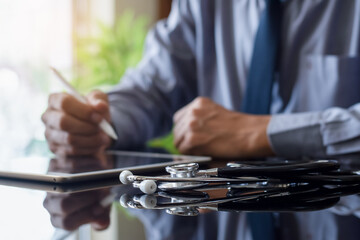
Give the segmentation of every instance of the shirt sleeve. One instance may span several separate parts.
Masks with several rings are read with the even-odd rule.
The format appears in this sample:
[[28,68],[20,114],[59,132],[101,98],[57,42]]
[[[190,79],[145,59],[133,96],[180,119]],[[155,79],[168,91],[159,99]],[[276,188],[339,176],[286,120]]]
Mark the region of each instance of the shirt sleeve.
[[345,216],[349,215],[353,215],[359,218],[360,218],[360,199],[358,195],[351,195],[349,196],[345,196],[341,197],[338,203],[333,207],[329,209],[332,212],[339,215]]
[[323,111],[303,113],[273,115],[268,127],[267,132],[269,139],[273,149],[278,156],[290,158],[309,157],[327,157],[345,155],[360,152],[360,103],[354,105],[347,109],[339,108],[331,108]]
[[172,9],[168,19],[158,22],[155,26],[148,34],[146,39],[144,55],[141,61],[135,69],[128,70],[123,77],[121,83],[108,93],[111,115],[114,127],[118,134],[119,140],[115,143],[114,148],[126,148],[139,145],[156,136],[165,134],[171,130],[172,124],[172,117],[176,110],[177,110],[189,102],[195,97],[197,89],[196,80],[196,63],[194,55],[195,50],[195,29],[189,1],[179,0],[175,0],[172,5]]

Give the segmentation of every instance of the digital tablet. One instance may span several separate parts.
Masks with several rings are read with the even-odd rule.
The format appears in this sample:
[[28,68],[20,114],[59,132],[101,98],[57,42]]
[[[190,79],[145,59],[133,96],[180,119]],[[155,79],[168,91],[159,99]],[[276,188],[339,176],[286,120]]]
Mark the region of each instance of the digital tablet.
[[20,188],[49,192],[56,193],[73,193],[90,191],[109,188],[121,185],[121,183],[118,179],[112,178],[105,179],[101,179],[94,181],[83,181],[70,183],[68,184],[64,183],[48,182],[28,180],[23,179],[7,178],[0,178],[0,186],[6,186]]
[[81,157],[44,159],[45,158],[34,158],[16,159],[12,161],[7,165],[3,163],[0,167],[0,180],[6,180],[11,179],[42,182],[47,183],[67,184],[98,180],[117,179],[120,173],[125,170],[129,170],[136,174],[149,174],[153,172],[164,170],[166,166],[174,164],[194,162],[201,164],[209,162],[212,158],[208,157],[197,156],[175,155],[156,153],[132,152],[124,151],[109,151],[98,158]]

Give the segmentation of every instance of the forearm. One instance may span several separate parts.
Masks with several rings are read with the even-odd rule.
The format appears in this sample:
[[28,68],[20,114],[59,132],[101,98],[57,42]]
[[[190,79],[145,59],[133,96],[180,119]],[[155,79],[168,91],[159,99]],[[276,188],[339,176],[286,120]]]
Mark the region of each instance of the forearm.
[[144,145],[146,141],[157,136],[162,135],[170,131],[172,126],[172,115],[167,105],[167,101],[159,102],[155,102],[151,99],[144,99],[148,94],[151,95],[151,91],[147,92],[138,91],[135,86],[134,89],[125,89],[114,91],[109,94],[110,111],[113,124],[119,138],[113,147],[119,149],[127,149]]
[[165,134],[171,130],[172,124],[172,116],[176,110],[180,108],[196,96],[196,67],[193,49],[195,45],[193,33],[193,28],[191,12],[188,8],[188,1],[174,1],[171,13],[168,19],[158,22],[156,25],[149,33],[146,40],[145,52],[143,58],[136,68],[128,70],[121,80],[123,81],[109,93],[109,99],[113,123],[118,133],[120,139],[115,146],[121,148],[132,146],[144,143],[149,139]]
[[272,118],[267,129],[267,133],[273,150],[278,156],[291,158],[308,157],[328,157],[356,153],[360,151],[360,104],[356,104],[348,109],[335,108],[331,108],[324,111],[292,114],[281,114],[272,116]]
[[[275,154],[271,146],[270,140],[267,135],[267,128],[269,124],[271,117],[270,115],[260,115],[262,116],[254,115],[246,115],[247,117],[239,118],[237,129],[242,129],[239,131],[239,141],[235,141],[239,144],[237,148],[241,151],[236,155],[244,157],[267,157],[274,156]],[[246,136],[246,138],[243,137],[244,133]],[[244,151],[245,148],[248,151]]]

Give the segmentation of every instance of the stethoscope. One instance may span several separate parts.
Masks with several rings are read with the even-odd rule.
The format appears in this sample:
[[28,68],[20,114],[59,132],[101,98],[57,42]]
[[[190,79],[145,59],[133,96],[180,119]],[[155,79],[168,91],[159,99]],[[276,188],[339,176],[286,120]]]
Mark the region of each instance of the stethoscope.
[[269,186],[270,189],[274,183],[277,187],[283,183],[285,188],[292,184],[306,184],[311,182],[336,184],[343,183],[355,182],[360,180],[359,172],[343,173],[336,172],[340,166],[338,162],[334,160],[318,160],[316,161],[288,162],[253,162],[231,163],[223,168],[215,168],[204,170],[199,170],[199,165],[196,163],[182,164],[167,166],[166,171],[171,175],[154,177],[148,176],[137,176],[126,170],[121,173],[119,177],[120,181],[124,184],[132,183],[134,187],[139,188],[143,192],[147,194],[152,194],[157,190],[166,191],[176,191],[203,188],[210,185],[214,188],[214,185],[222,186],[231,184],[233,188],[252,188],[256,186]]
[[[141,195],[138,194],[131,197],[127,194],[123,194],[120,199],[120,203],[123,207],[137,209],[144,209],[161,210],[165,209],[168,214],[184,216],[194,216],[198,215],[201,209],[221,211],[262,211],[278,212],[301,211],[311,211],[320,210],[332,207],[339,201],[340,197],[360,192],[360,184],[357,185],[334,187],[304,185],[294,186],[287,188],[274,188],[250,189],[242,190],[230,188],[225,196],[217,198],[210,198],[206,192],[196,190],[176,192],[160,192],[150,195],[145,194]],[[165,199],[171,199],[166,201]]]

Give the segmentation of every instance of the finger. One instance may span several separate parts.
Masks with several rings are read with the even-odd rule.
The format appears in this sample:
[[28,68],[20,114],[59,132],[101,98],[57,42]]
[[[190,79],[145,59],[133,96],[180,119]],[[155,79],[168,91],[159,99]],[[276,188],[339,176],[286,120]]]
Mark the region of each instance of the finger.
[[206,155],[206,152],[204,152],[203,148],[202,148],[198,146],[193,146],[183,147],[182,145],[180,146],[179,147],[179,151],[181,154],[188,155]]
[[[51,215],[51,221],[54,226],[69,230],[73,230],[84,224],[89,223],[100,223],[104,229],[106,222],[110,223],[109,215],[111,206],[100,206],[102,205],[98,202],[110,193],[107,191],[93,191],[92,194],[95,194],[95,196],[91,196],[83,193],[69,194],[70,198],[74,195],[81,198],[76,201],[83,203],[85,197],[91,198],[92,200],[96,199],[96,202],[90,205],[82,205],[79,207],[76,202],[69,202],[69,204],[73,206],[74,210],[65,214],[63,213],[58,214],[51,211],[51,209],[48,210]],[[48,194],[49,203],[51,201],[51,197],[56,195]],[[44,206],[46,205],[44,201]]]
[[181,119],[176,124],[174,128],[174,143],[176,147],[179,147],[180,143],[183,141],[185,134],[192,131],[191,125],[196,121],[191,115],[191,111],[187,111]]
[[205,97],[197,97],[191,102],[189,104],[182,108],[177,112],[175,114],[173,118],[174,122],[178,122],[179,121],[185,116],[186,112],[190,111],[190,109],[195,112],[200,109],[204,109],[208,108],[208,106],[216,105],[209,99]]
[[173,143],[175,147],[175,148],[179,150],[179,147],[184,139],[184,135],[175,135],[174,133],[174,138]]
[[181,122],[176,125],[175,126],[173,131],[174,135],[174,144],[176,148],[178,148],[180,144],[184,139],[184,138],[186,131],[186,123],[183,123]]
[[87,97],[89,103],[92,107],[95,110],[108,120],[109,120],[109,108],[108,97],[105,93],[98,90],[94,90],[96,91],[92,91]]
[[86,148],[93,148],[101,146],[107,146],[109,145],[111,141],[109,137],[107,135],[100,131],[95,134],[89,135],[80,135],[67,132],[64,131],[51,128],[47,128],[45,131],[45,135],[46,139],[51,139],[52,142],[61,145],[70,145],[75,147]]
[[95,90],[91,92],[90,92],[87,97],[88,101],[89,99],[90,104],[92,100],[102,100],[106,102],[108,102],[108,95],[105,93],[99,90]]
[[191,132],[187,132],[189,133],[186,133],[183,140],[179,145],[178,149],[180,153],[185,154],[190,154],[197,155],[206,154],[207,149],[210,148],[211,137],[206,137],[205,135],[197,133]]
[[95,204],[95,203],[99,202],[99,191],[89,191],[91,192],[86,192],[67,194],[56,194],[49,193],[45,199],[43,205],[51,214],[61,215],[68,215],[73,213],[77,211],[88,207]]
[[189,134],[185,134],[182,139],[178,144],[177,148],[181,154],[190,154],[191,146],[188,139],[189,137],[186,136]]
[[66,114],[63,112],[51,110],[48,110],[43,114],[42,119],[46,126],[52,128],[62,130],[71,133],[86,135],[90,135],[99,132],[99,128],[98,125],[94,124],[84,121],[82,121],[70,115]]
[[60,157],[82,156],[95,156],[104,148],[99,147],[91,148],[80,148],[67,145],[60,145],[53,143],[49,143],[50,150],[57,156]]
[[52,152],[53,152],[55,155],[57,151],[57,147],[58,149],[59,145],[53,143],[48,140],[47,143],[50,150]]
[[53,172],[60,172],[67,173],[78,172],[91,171],[100,170],[104,168],[102,164],[101,163],[101,159],[99,159],[95,157],[88,156],[82,157],[79,156],[75,157],[70,157],[66,156],[66,157],[57,156],[56,158],[52,159],[51,160],[49,166],[48,171]]
[[[92,207],[87,207],[89,208],[82,209],[71,214],[64,216],[53,214],[51,216],[51,221],[52,225],[58,228],[60,228],[71,231],[75,230],[80,226],[89,223],[96,222],[99,215],[95,215],[92,210]],[[109,212],[106,212],[101,214],[105,214],[109,215]]]
[[[97,216],[95,220],[91,225],[95,230],[100,231],[105,230],[110,224],[110,218],[109,214],[110,210],[110,207],[106,207],[108,208],[103,209],[103,213]],[[92,212],[97,212],[97,209],[96,211],[92,210],[94,211]]]
[[98,122],[100,117],[92,108],[89,104],[81,102],[74,97],[69,94],[65,93],[54,93],[56,94],[51,94],[49,98],[49,108],[64,112],[74,117],[75,118],[85,121],[94,122]]
[[189,107],[191,103],[183,107],[175,113],[173,117],[173,121],[175,124],[181,121],[181,120],[186,114]]
[[215,210],[207,209],[199,209],[199,213],[202,214],[204,214],[209,213],[214,211]]

